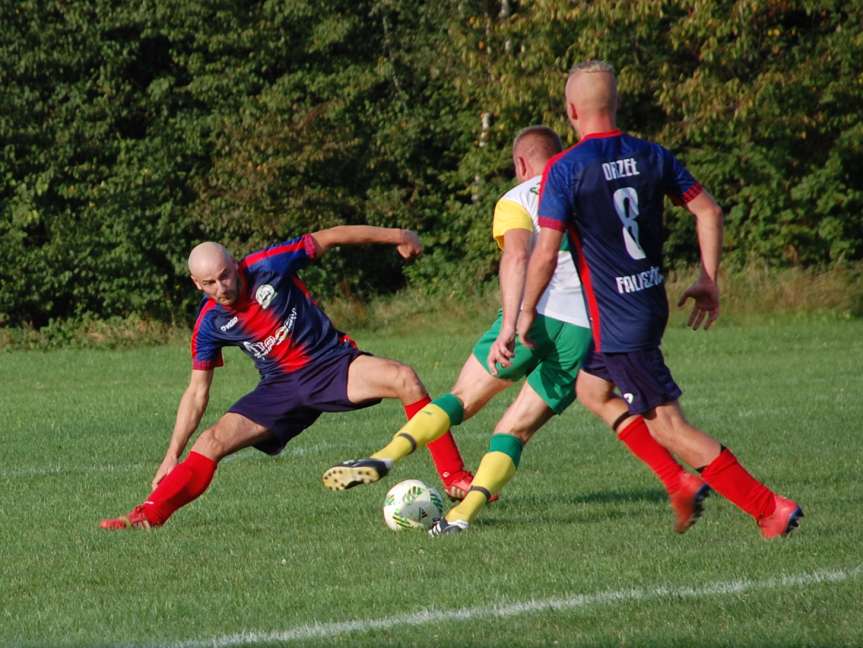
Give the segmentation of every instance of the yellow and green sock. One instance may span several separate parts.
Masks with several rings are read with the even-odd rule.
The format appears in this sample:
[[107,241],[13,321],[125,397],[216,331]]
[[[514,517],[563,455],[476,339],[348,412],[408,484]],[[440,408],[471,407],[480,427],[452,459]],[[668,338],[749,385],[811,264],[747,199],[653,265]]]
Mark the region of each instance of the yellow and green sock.
[[462,520],[470,523],[475,519],[490,497],[498,493],[514,476],[520,463],[521,453],[524,445],[521,439],[510,434],[498,433],[491,436],[488,452],[482,457],[480,464],[469,491],[464,500],[448,512],[446,516],[447,521]]
[[446,433],[453,426],[461,423],[464,416],[463,406],[460,399],[449,393],[435,399],[418,412],[397,432],[388,445],[372,455],[372,458],[397,461],[412,453],[417,447],[424,446]]

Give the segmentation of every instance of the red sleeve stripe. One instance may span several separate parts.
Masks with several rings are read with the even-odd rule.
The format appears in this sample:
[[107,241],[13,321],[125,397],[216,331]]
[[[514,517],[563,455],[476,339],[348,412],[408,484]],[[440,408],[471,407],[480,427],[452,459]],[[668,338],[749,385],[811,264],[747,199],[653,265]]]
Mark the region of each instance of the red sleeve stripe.
[[541,228],[546,228],[553,229],[559,231],[565,231],[566,228],[564,223],[558,220],[552,218],[540,216],[538,219],[538,223]]
[[682,196],[683,202],[688,203],[696,197],[703,191],[703,187],[696,181]]
[[220,367],[224,365],[223,359],[220,352],[218,358],[213,360],[201,361],[193,359],[192,368],[195,370],[208,370],[212,369],[216,367]]
[[266,258],[281,254],[295,252],[300,249],[305,249],[306,245],[305,240],[305,236],[299,239],[286,244],[281,245],[254,253],[244,258],[242,263],[246,267],[250,267]]
[[306,233],[302,238],[306,254],[311,261],[316,260],[319,254],[320,247],[312,235]]
[[193,362],[196,361],[197,345],[197,339],[200,327],[207,313],[216,306],[215,300],[209,299],[202,308],[196,320],[191,337],[191,353],[193,360]]

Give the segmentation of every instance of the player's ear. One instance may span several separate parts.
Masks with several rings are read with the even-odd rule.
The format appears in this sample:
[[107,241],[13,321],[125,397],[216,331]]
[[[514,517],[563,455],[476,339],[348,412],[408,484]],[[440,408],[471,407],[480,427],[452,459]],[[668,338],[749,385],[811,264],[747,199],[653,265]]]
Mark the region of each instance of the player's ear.
[[202,285],[194,275],[190,275],[190,278],[198,290],[202,290],[203,291],[204,289]]
[[572,102],[567,102],[567,110],[569,118],[571,122],[576,122],[578,119],[578,114],[575,106]]
[[527,162],[523,156],[516,156],[516,174],[518,178],[523,179],[528,179],[528,168]]

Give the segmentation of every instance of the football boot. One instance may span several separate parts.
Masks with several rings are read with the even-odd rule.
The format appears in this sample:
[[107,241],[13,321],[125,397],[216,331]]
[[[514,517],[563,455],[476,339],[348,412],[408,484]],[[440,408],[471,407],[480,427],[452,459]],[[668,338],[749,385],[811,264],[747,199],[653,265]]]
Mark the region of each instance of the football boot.
[[327,489],[335,491],[345,490],[361,485],[377,482],[388,473],[392,465],[392,461],[369,458],[358,459],[345,461],[330,468],[323,474],[322,479],[323,484]]

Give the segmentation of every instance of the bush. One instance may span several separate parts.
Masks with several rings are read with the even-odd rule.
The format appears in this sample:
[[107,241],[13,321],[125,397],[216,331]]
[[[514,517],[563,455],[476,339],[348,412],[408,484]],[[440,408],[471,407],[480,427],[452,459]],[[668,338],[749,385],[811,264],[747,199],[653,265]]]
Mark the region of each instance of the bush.
[[[0,102],[0,271],[0,325],[43,327],[66,319],[139,317],[144,321],[189,320],[198,300],[185,275],[185,257],[191,247],[205,238],[225,241],[237,255],[302,232],[342,223],[365,223],[414,228],[422,233],[428,253],[406,269],[394,255],[359,249],[335,252],[310,273],[319,295],[362,301],[406,287],[438,295],[469,294],[495,273],[498,252],[490,237],[491,206],[511,182],[510,142],[516,130],[543,121],[573,140],[562,109],[562,88],[570,63],[589,58],[607,58],[619,70],[622,127],[671,147],[726,210],[726,258],[730,267],[840,267],[863,257],[863,83],[863,28],[852,5],[832,2],[614,2],[574,3],[564,0],[525,3],[478,1],[417,3],[400,0],[308,0],[120,3],[1,0],[0,74],[5,86]],[[666,214],[668,264],[673,268],[696,261],[692,220],[686,211],[670,208]]]

